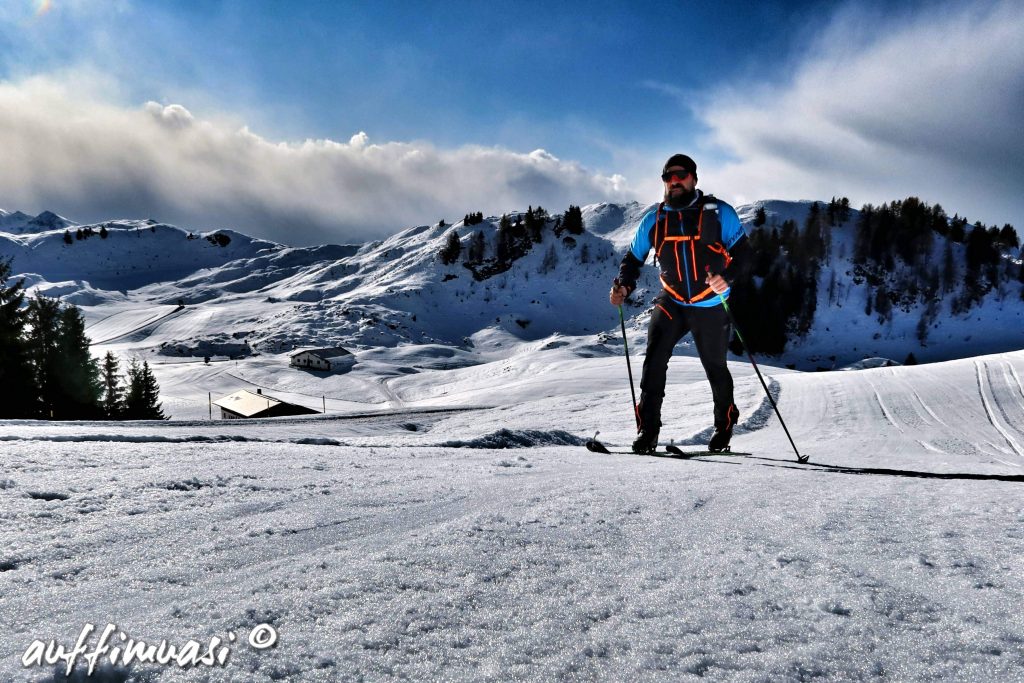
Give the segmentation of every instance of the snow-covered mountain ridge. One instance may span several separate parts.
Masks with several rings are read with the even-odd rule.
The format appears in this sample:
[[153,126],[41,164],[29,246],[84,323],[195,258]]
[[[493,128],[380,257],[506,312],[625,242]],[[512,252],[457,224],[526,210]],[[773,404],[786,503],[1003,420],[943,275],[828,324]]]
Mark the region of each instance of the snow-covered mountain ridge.
[[[418,226],[368,244],[293,248],[225,230],[202,235],[155,221],[118,220],[74,228],[75,224],[20,234],[0,232],[0,258],[13,258],[13,269],[34,288],[80,306],[90,323],[139,317],[139,311],[181,302],[187,306],[168,320],[119,339],[129,351],[177,355],[244,355],[287,352],[295,347],[343,345],[364,349],[405,344],[433,344],[471,349],[483,339],[507,338],[509,343],[539,341],[557,336],[578,337],[586,353],[620,353],[615,310],[607,304],[607,290],[639,219],[651,206],[632,204],[595,204],[583,208],[585,232],[580,235],[554,234],[550,221],[533,247],[506,270],[479,282],[462,263],[476,231],[484,233],[485,259],[494,259],[498,217],[490,217],[478,225]],[[914,333],[921,313],[911,306],[883,324],[863,310],[869,287],[857,279],[851,259],[856,211],[846,223],[833,229],[831,255],[820,276],[817,313],[810,333],[792,338],[779,362],[805,369],[838,367],[877,355],[902,360],[911,351],[923,362],[1017,349],[1023,347],[1024,305],[1016,291],[993,292],[965,316],[940,315],[923,347]],[[633,341],[642,344],[651,300],[660,288],[655,267],[649,264],[627,310]],[[759,209],[764,209],[769,227],[791,219],[801,226],[812,202],[765,201],[736,207],[749,231]],[[462,257],[450,266],[438,258],[451,229],[459,236]]]

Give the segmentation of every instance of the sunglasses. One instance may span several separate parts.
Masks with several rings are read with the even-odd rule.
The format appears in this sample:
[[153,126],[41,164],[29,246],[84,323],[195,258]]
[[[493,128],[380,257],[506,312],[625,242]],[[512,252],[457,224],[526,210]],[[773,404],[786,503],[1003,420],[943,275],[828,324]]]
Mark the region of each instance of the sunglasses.
[[661,175],[661,179],[665,182],[670,182],[674,178],[681,182],[690,176],[690,172],[686,170],[681,171],[672,171],[666,172]]

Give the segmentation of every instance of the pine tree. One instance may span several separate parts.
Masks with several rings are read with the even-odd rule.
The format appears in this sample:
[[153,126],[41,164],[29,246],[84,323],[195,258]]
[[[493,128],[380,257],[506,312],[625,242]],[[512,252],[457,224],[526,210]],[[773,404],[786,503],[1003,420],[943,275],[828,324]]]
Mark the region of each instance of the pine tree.
[[853,262],[859,264],[865,264],[868,259],[872,240],[874,207],[870,204],[862,205],[860,216],[857,223],[853,257]]
[[457,231],[453,229],[449,231],[445,246],[440,250],[439,255],[440,260],[446,265],[450,265],[457,262],[461,253],[461,245]]
[[562,229],[572,235],[578,235],[584,232],[584,226],[581,209],[578,206],[570,205],[563,218]]
[[56,344],[57,355],[55,360],[60,398],[53,414],[56,419],[94,419],[101,416],[102,387],[98,362],[92,356],[89,350],[90,341],[85,334],[85,321],[77,307],[71,305],[63,308],[58,315],[58,326]]
[[839,205],[840,206],[838,216],[840,223],[845,223],[850,217],[850,200],[845,196],[841,198]]
[[958,214],[954,214],[954,216],[950,223],[950,228],[949,235],[952,240],[956,242],[964,242],[966,235],[966,230],[967,220],[959,218]]
[[820,203],[814,202],[809,210],[805,225],[803,237],[803,253],[807,258],[818,261],[824,256],[824,238],[822,228],[822,215],[819,204]]
[[137,359],[133,359],[129,362],[128,375],[128,387],[125,402],[125,415],[127,419],[166,419],[159,401],[159,387],[146,361],[140,365]]
[[124,390],[119,376],[120,366],[119,362],[114,354],[109,351],[105,355],[102,367],[102,379],[104,388],[103,403],[103,410],[107,419],[112,420],[122,419],[125,411],[125,401]]
[[877,290],[875,298],[875,307],[876,311],[879,315],[879,322],[883,323],[891,320],[892,314],[892,303],[885,289],[880,287]]
[[0,262],[0,418],[25,418],[34,416],[33,409],[38,403],[37,391],[33,378],[30,355],[26,337],[27,311],[21,307],[25,297],[24,280],[19,280],[8,286],[8,282],[12,269],[10,259]]
[[942,285],[942,291],[943,295],[947,294],[953,290],[955,283],[956,270],[953,256],[952,243],[952,239],[947,239],[945,244],[943,258]]
[[1019,238],[1013,226],[1009,224],[1005,224],[999,233],[998,241],[1005,249],[1014,248],[1020,246]]
[[54,419],[59,411],[60,397],[60,386],[57,348],[60,310],[58,301],[38,294],[28,302],[27,317],[29,328],[27,339],[34,384],[36,388],[32,413],[43,419]]
[[542,231],[547,219],[547,213],[543,208],[539,206],[535,209],[530,205],[525,217],[525,225],[531,239],[534,243],[538,243],[542,242],[543,236]]
[[502,265],[506,264],[511,260],[513,235],[512,234],[512,224],[507,214],[503,214],[500,219],[496,237],[496,247],[495,251],[497,262]]
[[753,227],[760,227],[764,225],[767,221],[766,213],[763,206],[759,206],[755,214],[755,217],[753,223]]
[[484,259],[486,245],[484,235],[482,231],[478,230],[474,234],[470,242],[465,263],[471,264],[480,263]]

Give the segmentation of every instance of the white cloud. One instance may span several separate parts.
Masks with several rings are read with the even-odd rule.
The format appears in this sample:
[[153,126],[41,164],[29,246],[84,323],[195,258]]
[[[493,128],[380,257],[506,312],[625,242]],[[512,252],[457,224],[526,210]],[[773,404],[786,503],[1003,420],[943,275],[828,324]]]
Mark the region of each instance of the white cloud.
[[701,180],[730,192],[739,202],[760,198],[826,198],[844,193],[856,202],[881,202],[913,195],[987,223],[1020,222],[1024,215],[1024,125],[1024,14],[1016,1],[965,9],[935,8],[912,19],[865,15],[856,9],[838,15],[786,84],[723,88],[696,113],[712,129],[714,140],[738,161],[706,168]]
[[445,150],[424,142],[373,142],[361,131],[346,142],[311,140],[295,143],[270,141],[231,121],[195,118],[183,105],[149,102],[137,109],[110,104],[116,85],[90,73],[0,82],[0,146],[5,160],[0,167],[0,207],[34,211],[47,208],[79,221],[121,217],[150,217],[195,228],[228,227],[292,244],[357,241],[386,235],[404,227],[445,219],[452,223],[473,210],[493,214],[539,204],[557,212],[572,204],[633,198],[622,176],[603,176],[541,150],[523,154],[498,148],[471,146]]

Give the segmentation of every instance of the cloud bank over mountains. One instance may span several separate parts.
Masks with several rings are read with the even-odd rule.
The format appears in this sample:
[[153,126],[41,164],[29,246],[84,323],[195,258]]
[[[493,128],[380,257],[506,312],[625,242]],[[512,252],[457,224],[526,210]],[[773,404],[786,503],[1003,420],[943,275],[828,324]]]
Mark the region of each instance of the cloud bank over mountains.
[[478,145],[442,150],[426,142],[387,142],[376,144],[360,132],[345,143],[324,139],[293,143],[271,141],[230,120],[200,120],[182,105],[150,102],[136,109],[112,105],[101,97],[84,97],[73,77],[36,76],[17,82],[0,82],[0,145],[6,160],[0,168],[0,206],[31,211],[49,207],[80,221],[132,216],[207,228],[230,227],[294,245],[359,241],[386,236],[406,227],[443,218],[452,223],[470,211],[497,213],[539,204],[551,210],[564,210],[569,204],[632,199],[622,176],[604,176],[540,150],[523,153]]
[[[674,83],[647,81],[639,86],[678,99],[707,130],[695,132],[682,125],[645,132],[599,128],[585,150],[567,140],[557,154],[474,145],[442,148],[428,132],[422,140],[380,141],[358,132],[349,139],[280,140],[289,136],[259,131],[252,104],[212,90],[171,88],[130,59],[102,59],[116,43],[110,7],[81,3],[65,6],[63,22],[80,29],[85,48],[47,60],[43,42],[26,39],[0,57],[0,175],[0,207],[34,214],[48,208],[82,223],[118,217],[148,217],[201,229],[226,227],[295,245],[358,242],[389,235],[403,228],[443,218],[451,222],[474,210],[493,215],[538,204],[557,212],[574,203],[654,201],[661,195],[657,171],[668,154],[687,151],[699,162],[701,186],[735,205],[759,199],[822,199],[845,194],[856,204],[878,203],[913,195],[985,223],[1024,225],[1024,134],[1020,123],[1024,102],[1024,17],[1019,0],[969,3],[941,2],[900,10],[851,2],[816,26],[793,27],[793,43],[812,37],[808,48],[790,61],[764,65],[744,81],[715,81],[715,88],[694,94],[694,78]],[[14,9],[0,9],[0,26],[42,41],[43,23],[17,24]],[[608,150],[607,173],[572,160],[598,148]],[[553,113],[588,119],[572,102],[552,102]],[[607,73],[609,98],[630,88]],[[415,118],[418,106],[446,106],[412,101],[408,115]],[[297,101],[261,105],[301,107],[308,103]]]

